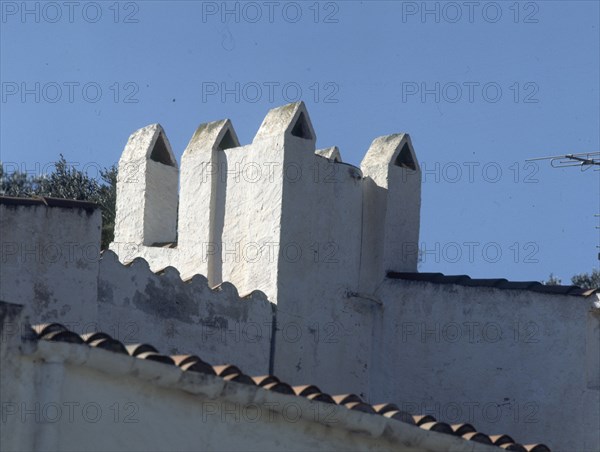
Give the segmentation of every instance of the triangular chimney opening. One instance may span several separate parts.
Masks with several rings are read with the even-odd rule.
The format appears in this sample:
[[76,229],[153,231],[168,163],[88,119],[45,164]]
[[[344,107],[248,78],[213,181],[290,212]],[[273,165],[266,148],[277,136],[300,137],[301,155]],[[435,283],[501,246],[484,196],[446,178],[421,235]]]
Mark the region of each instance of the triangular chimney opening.
[[301,112],[294,126],[291,131],[291,135],[305,139],[313,139],[309,126],[306,118],[304,112]]
[[412,170],[416,170],[416,165],[413,158],[408,142],[405,142],[394,163],[397,166],[405,168],[408,168]]
[[218,149],[222,151],[227,149],[234,148],[239,146],[235,139],[234,139],[230,129],[228,129],[219,143],[217,147]]
[[166,144],[162,133],[159,133],[150,156],[150,159],[156,162],[166,165],[171,166],[175,166],[172,160]]

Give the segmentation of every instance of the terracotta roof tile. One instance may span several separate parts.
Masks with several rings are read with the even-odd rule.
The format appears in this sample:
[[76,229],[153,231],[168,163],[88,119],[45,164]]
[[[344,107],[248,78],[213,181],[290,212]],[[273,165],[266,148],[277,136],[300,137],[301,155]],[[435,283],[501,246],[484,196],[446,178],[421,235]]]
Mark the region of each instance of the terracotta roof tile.
[[118,353],[128,354],[127,350],[124,345],[120,342],[109,337],[105,337],[96,339],[88,343],[90,346]]
[[84,344],[83,339],[77,334],[70,331],[63,331],[57,330],[59,331],[53,331],[45,333],[41,338],[48,341],[59,342],[64,342],[80,344]]
[[305,397],[310,400],[316,401],[333,404],[336,404],[334,400],[330,395],[323,393],[318,392],[320,393],[312,393],[306,396]]
[[171,357],[176,365],[185,371],[189,371],[213,375],[217,375],[216,374],[212,366],[205,362],[195,355],[173,355]]
[[507,435],[491,435],[490,438],[495,446],[496,445],[510,444],[515,442],[513,438]]
[[429,415],[413,415],[413,419],[414,419],[416,425],[420,426],[426,423],[433,422],[437,421],[436,420],[433,416]]
[[224,380],[228,381],[232,381],[240,383],[249,385],[254,386],[256,385],[252,379],[251,377],[242,373],[237,373],[233,374],[229,374],[226,376],[222,377]]
[[455,424],[451,425],[453,431],[455,435],[460,436],[470,432],[475,432],[476,430],[473,425],[472,425],[468,423],[463,423],[459,424]]
[[377,414],[384,414],[388,412],[395,411],[399,411],[399,407],[395,404],[391,403],[386,403],[382,404],[372,405]]
[[259,386],[263,387],[267,385],[269,385],[273,383],[279,383],[280,381],[278,378],[272,375],[264,375],[262,376],[258,376],[252,377],[254,382]]
[[274,382],[264,385],[259,385],[262,387],[269,390],[276,392],[282,393],[284,394],[295,395],[293,388],[289,385],[285,383],[281,382]]
[[358,396],[354,394],[343,394],[339,395],[332,395],[332,397],[336,403],[340,405],[344,405],[351,402],[358,403],[362,402],[362,399]]
[[56,331],[67,331],[67,328],[62,325],[63,324],[53,323],[47,323],[43,324],[38,324],[33,326],[33,328],[35,332],[40,338],[44,335],[51,332]]
[[381,416],[417,426],[422,429],[460,437],[466,440],[497,446],[506,450],[525,452],[549,452],[549,448],[542,444],[524,446],[517,443],[508,435],[499,435],[489,436],[476,430],[474,426],[468,423],[451,425],[438,421],[431,415],[412,415],[398,409],[397,405],[390,403],[371,405],[365,402],[357,394],[330,395],[322,392],[317,386],[309,385],[291,386],[273,375],[249,376],[243,373],[237,366],[229,364],[212,366],[195,355],[177,355],[169,356],[160,354],[154,346],[147,344],[131,344],[125,345],[104,332],[95,332],[80,336],[58,323],[50,323],[31,326],[39,340],[67,342],[91,346],[118,353],[129,355],[138,359],[144,359],[179,367],[182,371],[212,374],[229,381],[260,387],[265,390],[306,398],[310,400],[339,405],[348,409]]
[[404,411],[396,410],[392,410],[394,411],[388,411],[384,413],[378,413],[381,414],[385,417],[394,419],[406,423],[413,425],[416,425],[416,423],[413,416],[408,413]]
[[501,448],[510,451],[523,452],[527,452],[527,449],[523,446],[519,444],[512,443],[508,443],[498,446]]
[[128,344],[130,345],[126,345],[127,352],[132,356],[137,356],[143,353],[148,352],[158,353],[158,350],[154,347],[148,344]]
[[372,414],[376,414],[376,413],[372,406],[366,403],[362,402],[349,402],[344,404],[343,404],[346,408],[357,411],[359,411]]
[[94,333],[89,333],[81,335],[81,338],[86,342],[84,343],[90,344],[95,341],[97,340],[104,339],[111,339],[113,338],[109,335],[105,333],[99,332],[92,332]]
[[229,375],[236,374],[240,374],[243,372],[236,366],[228,364],[227,364],[225,365],[221,365],[213,366],[213,369],[216,375],[223,378]]
[[533,445],[524,445],[523,447],[529,452],[550,452],[550,450],[546,445],[542,444],[537,444]]
[[294,391],[296,395],[301,396],[307,397],[309,395],[315,393],[321,393],[321,391],[317,386],[311,385],[302,385],[298,386],[293,386]]
[[429,430],[439,432],[441,433],[452,434],[454,433],[450,425],[446,423],[442,422],[432,421],[434,422],[429,422],[420,424],[419,427],[425,430]]
[[490,445],[494,444],[493,443],[489,436],[479,432],[469,432],[462,435],[461,436],[462,438],[480,443]]
[[154,361],[170,365],[175,365],[174,361],[171,357],[150,351],[146,351],[140,353],[136,355],[136,357],[147,360]]

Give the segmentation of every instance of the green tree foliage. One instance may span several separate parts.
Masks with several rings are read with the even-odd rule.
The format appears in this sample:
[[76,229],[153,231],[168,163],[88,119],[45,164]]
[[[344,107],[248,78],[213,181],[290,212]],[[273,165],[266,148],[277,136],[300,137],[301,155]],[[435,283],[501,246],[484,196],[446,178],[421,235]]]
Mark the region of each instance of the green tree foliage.
[[547,281],[543,281],[543,284],[548,285],[561,285],[561,280],[552,273],[551,273]]
[[2,164],[0,162],[0,194],[7,196],[12,196],[16,197],[25,196],[33,191],[33,185],[32,178],[28,177],[25,173],[18,172],[14,172],[10,174],[6,173],[5,172]]
[[[22,197],[42,196],[69,199],[91,201],[100,205],[103,220],[101,244],[101,249],[107,249],[109,244],[113,241],[116,206],[116,192],[117,170],[116,165],[100,170],[100,182],[85,173],[70,166],[62,154],[61,154],[53,172],[46,175],[30,175],[17,171],[10,173],[5,172],[2,163],[0,163],[0,195]],[[572,283],[583,288],[600,289],[600,270],[594,268],[591,273],[583,273],[572,277]],[[549,285],[560,285],[562,281],[551,273],[548,280],[543,283]]]
[[[571,278],[571,283],[582,288],[589,289],[600,289],[600,270],[594,268],[591,273],[584,273],[576,275]],[[548,285],[560,285],[562,280],[555,276],[551,273],[547,281],[543,281],[543,284]]]
[[7,174],[0,162],[0,194],[5,196],[26,197],[40,196],[89,201],[99,204],[103,220],[101,244],[101,249],[107,249],[114,236],[114,223],[115,217],[117,169],[115,165],[100,171],[100,182],[82,171],[70,166],[62,154],[55,165],[54,171],[49,174],[39,175],[31,175],[17,171]]
[[594,289],[600,289],[600,270],[594,268],[591,273],[584,273],[577,275],[573,276],[571,280],[573,284],[579,286],[583,288]]

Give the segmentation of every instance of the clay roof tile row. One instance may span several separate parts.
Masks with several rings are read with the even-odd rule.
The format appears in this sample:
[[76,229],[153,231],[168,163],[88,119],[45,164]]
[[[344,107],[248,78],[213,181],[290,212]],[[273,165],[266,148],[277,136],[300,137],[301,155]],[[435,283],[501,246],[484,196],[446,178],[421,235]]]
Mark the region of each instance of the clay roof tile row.
[[142,359],[150,360],[178,367],[183,371],[215,375],[226,380],[260,387],[266,390],[302,397],[312,400],[343,406],[349,409],[397,420],[423,429],[459,437],[474,442],[497,446],[509,451],[536,452],[549,452],[549,448],[543,444],[523,445],[516,443],[509,435],[488,435],[477,431],[473,425],[467,423],[451,425],[443,422],[438,422],[436,418],[430,415],[412,415],[399,409],[397,405],[390,403],[370,405],[355,394],[330,395],[323,392],[315,385],[307,385],[291,386],[273,375],[251,376],[244,374],[240,368],[231,364],[211,365],[195,355],[176,355],[170,356],[160,354],[156,348],[148,344],[123,344],[104,332],[89,333],[81,336],[67,329],[64,325],[57,323],[38,324],[32,327],[38,339],[55,342],[63,342],[86,345]]

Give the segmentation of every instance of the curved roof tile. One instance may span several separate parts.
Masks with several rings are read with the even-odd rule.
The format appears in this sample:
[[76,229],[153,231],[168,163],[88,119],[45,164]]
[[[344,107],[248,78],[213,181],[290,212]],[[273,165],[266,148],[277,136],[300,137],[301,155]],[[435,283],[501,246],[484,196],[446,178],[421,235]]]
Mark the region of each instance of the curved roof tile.
[[225,380],[256,386],[267,390],[346,407],[348,409],[385,417],[414,425],[422,429],[460,437],[466,440],[496,446],[506,450],[526,452],[550,452],[549,448],[543,444],[523,445],[516,443],[509,435],[497,435],[489,436],[476,430],[474,426],[468,423],[451,425],[439,421],[431,415],[412,415],[402,411],[393,403],[370,405],[355,394],[330,395],[322,392],[317,386],[311,385],[291,386],[273,375],[249,376],[243,373],[237,366],[229,364],[212,366],[195,355],[177,355],[169,356],[160,354],[154,346],[147,344],[124,344],[114,339],[108,334],[101,332],[89,333],[81,336],[69,330],[63,325],[56,323],[51,323],[31,326],[39,340],[66,342],[91,346],[118,353],[127,354],[138,359],[152,360],[160,363],[179,367],[183,371],[213,374]]

